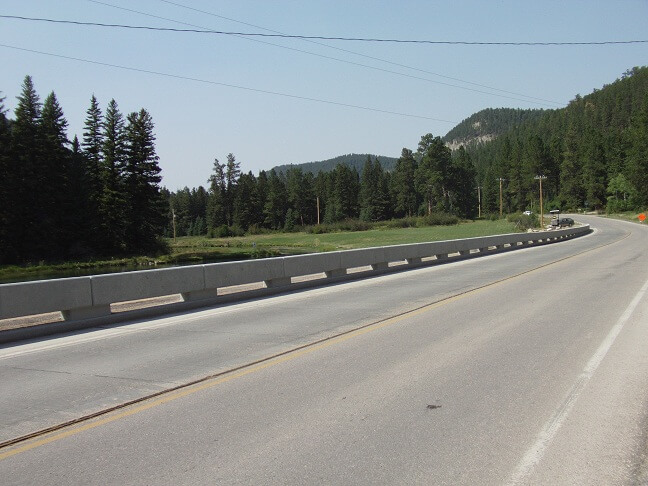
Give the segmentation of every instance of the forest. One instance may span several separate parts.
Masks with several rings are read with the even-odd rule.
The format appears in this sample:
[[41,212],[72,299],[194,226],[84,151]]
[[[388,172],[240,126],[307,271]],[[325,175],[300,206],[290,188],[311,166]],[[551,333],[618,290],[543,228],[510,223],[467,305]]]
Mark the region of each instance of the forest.
[[496,212],[499,205],[499,182],[502,178],[504,211],[511,212],[537,208],[539,196],[537,176],[544,176],[543,189],[549,207],[565,210],[603,211],[614,212],[646,209],[648,205],[648,67],[636,67],[625,72],[620,79],[586,96],[577,95],[566,108],[542,111],[542,115],[523,122],[488,143],[466,147],[476,168],[478,185],[482,187],[483,200],[482,204],[486,212]]
[[[278,230],[347,220],[378,221],[417,215],[448,214],[461,218],[476,218],[480,205],[483,215],[499,215],[501,198],[503,214],[539,209],[539,176],[543,181],[544,207],[566,211],[615,211],[644,210],[648,205],[648,67],[635,67],[611,84],[584,97],[576,96],[566,108],[549,110],[486,109],[468,118],[442,138],[426,133],[415,151],[403,147],[400,159],[387,164],[375,157],[367,156],[362,169],[341,162],[335,166],[310,164],[280,167],[280,171],[241,174],[240,165],[231,153],[224,165],[216,160],[208,188],[184,189],[168,195],[176,220],[176,235],[212,234],[222,236],[266,229]],[[448,145],[458,139],[464,143],[452,152]],[[173,235],[170,227],[166,229],[167,236]]]
[[[538,209],[538,178],[542,177],[545,208],[567,211],[628,211],[648,208],[648,67],[634,67],[611,84],[586,96],[577,95],[565,108],[549,110],[486,109],[470,117],[444,137],[424,133],[416,149],[403,148],[399,159],[385,159],[366,154],[361,164],[356,153],[321,163],[279,167],[256,174],[244,171],[232,152],[224,162],[214,159],[206,186],[172,192],[162,187],[152,118],[145,109],[123,116],[112,99],[103,113],[94,95],[87,110],[82,140],[68,140],[64,113],[52,91],[42,103],[29,76],[25,77],[13,119],[8,117],[0,96],[0,264],[133,255],[165,251],[165,237],[189,235],[227,236],[266,231],[289,231],[344,222],[368,223],[403,218],[423,217],[428,224],[477,218],[480,209],[483,217],[498,217],[501,199],[504,214]],[[462,141],[456,150],[451,150],[451,142]]]
[[[174,193],[168,193],[176,236],[208,234],[212,236],[240,235],[248,231],[273,230],[290,230],[323,223],[328,224],[351,220],[374,222],[406,217],[438,215],[437,220],[443,219],[442,215],[456,216],[453,220],[475,217],[477,210],[477,192],[473,190],[475,178],[474,168],[466,151],[461,148],[454,156],[440,137],[427,134],[422,137],[416,152],[404,148],[392,171],[386,171],[377,157],[367,156],[361,171],[340,163],[332,171],[306,172],[300,167],[289,167],[285,172],[261,171],[257,177],[250,172],[243,174],[234,155],[230,153],[225,164],[215,160],[208,188],[184,189]],[[173,236],[172,228],[168,228],[165,235]]]
[[160,189],[160,169],[155,149],[154,125],[150,114],[144,109],[124,116],[113,99],[103,115],[97,100],[92,96],[85,121],[83,139],[67,140],[67,120],[53,91],[41,102],[30,76],[25,76],[14,119],[7,119],[4,98],[0,98],[0,264],[85,259],[97,256],[118,256],[160,251],[166,245],[160,236],[166,223],[168,204]]

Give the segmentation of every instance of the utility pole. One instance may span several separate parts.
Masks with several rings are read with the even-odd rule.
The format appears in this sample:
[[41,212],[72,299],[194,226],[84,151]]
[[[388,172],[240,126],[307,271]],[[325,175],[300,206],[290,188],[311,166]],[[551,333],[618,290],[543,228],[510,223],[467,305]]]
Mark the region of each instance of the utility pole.
[[317,203],[317,224],[319,227],[320,223],[320,200],[318,195],[316,199]]
[[499,198],[500,208],[499,213],[501,219],[503,216],[503,194],[502,183],[505,179],[500,177],[499,179],[498,177],[499,185]]
[[481,186],[477,186],[478,194],[478,217],[481,218],[481,191],[482,187]]
[[543,203],[543,196],[542,185],[542,181],[547,178],[545,175],[540,174],[540,175],[535,176],[534,179],[539,180],[540,202],[540,206],[541,226],[540,224],[541,229],[544,228],[544,224]]

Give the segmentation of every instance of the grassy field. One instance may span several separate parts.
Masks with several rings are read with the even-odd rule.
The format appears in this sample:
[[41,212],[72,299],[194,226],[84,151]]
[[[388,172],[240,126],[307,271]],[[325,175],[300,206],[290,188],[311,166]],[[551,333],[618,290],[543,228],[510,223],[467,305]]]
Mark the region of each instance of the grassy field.
[[224,238],[192,237],[181,237],[169,240],[171,251],[168,255],[151,256],[83,262],[70,262],[59,264],[49,264],[45,262],[22,266],[0,266],[0,283],[4,283],[49,278],[57,278],[152,268],[173,265],[246,259],[350,249],[466,238],[516,232],[515,225],[505,220],[484,221],[466,222],[451,226],[439,226],[407,228],[382,228],[365,231],[315,234],[301,232],[289,233],[274,233]]
[[355,232],[338,232],[321,234],[299,233],[276,233],[227,238],[183,237],[170,241],[172,252],[170,257],[185,261],[195,258],[217,259],[244,254],[254,257],[319,252],[412,243],[457,239],[508,233],[515,232],[515,225],[504,220],[495,221],[479,221],[464,223],[452,226],[438,226],[417,228],[379,229]]

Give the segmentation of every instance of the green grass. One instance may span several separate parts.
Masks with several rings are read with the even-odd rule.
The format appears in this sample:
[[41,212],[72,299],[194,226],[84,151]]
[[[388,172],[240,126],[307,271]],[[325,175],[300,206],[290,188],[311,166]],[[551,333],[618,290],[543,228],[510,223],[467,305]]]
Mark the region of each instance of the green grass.
[[[602,214],[601,216],[633,222],[640,223],[638,217],[641,212],[635,212],[629,211],[627,212],[618,213]],[[648,216],[648,210],[642,212],[645,214]],[[648,219],[642,223],[643,224],[648,224]]]
[[288,233],[273,233],[226,238],[190,237],[181,237],[168,240],[171,250],[170,254],[154,257],[140,256],[142,257],[80,262],[71,262],[59,264],[49,264],[45,262],[21,266],[0,266],[0,283],[75,276],[185,264],[236,260],[371,247],[468,238],[516,232],[515,224],[502,220],[491,221],[483,220],[473,222],[466,222],[451,226],[443,226],[400,228],[379,227],[368,231],[315,234],[302,232]]
[[424,242],[467,238],[515,232],[515,224],[503,220],[495,221],[478,221],[449,226],[443,226],[389,229],[385,228],[356,232],[341,232],[314,234],[302,232],[292,233],[276,233],[227,238],[182,237],[170,242],[172,250],[171,258],[175,257],[181,259],[192,256],[226,256],[233,253],[249,252],[253,256],[257,256],[320,252]]

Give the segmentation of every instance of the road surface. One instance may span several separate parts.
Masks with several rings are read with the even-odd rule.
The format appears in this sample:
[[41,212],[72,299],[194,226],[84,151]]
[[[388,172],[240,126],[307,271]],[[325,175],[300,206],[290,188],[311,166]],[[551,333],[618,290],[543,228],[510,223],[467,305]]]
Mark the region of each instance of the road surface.
[[573,240],[200,311],[93,330],[0,348],[0,443],[1,484],[545,484],[648,484],[648,227],[592,217],[575,217],[595,228],[593,234]]

